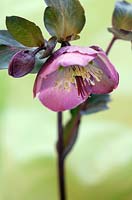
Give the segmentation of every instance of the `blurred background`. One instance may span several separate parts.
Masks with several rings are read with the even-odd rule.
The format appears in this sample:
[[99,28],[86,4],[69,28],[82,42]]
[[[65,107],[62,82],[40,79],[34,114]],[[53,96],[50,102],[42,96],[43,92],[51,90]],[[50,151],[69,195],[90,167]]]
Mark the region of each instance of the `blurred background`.
[[[77,143],[67,160],[66,167],[66,176],[68,200],[80,200],[84,199],[89,200],[132,200],[132,105],[132,57],[131,44],[123,41],[117,41],[110,53],[110,59],[115,65],[120,74],[120,84],[117,90],[111,95],[112,101],[109,105],[110,109],[96,114],[83,117],[80,133]],[[29,75],[20,79],[14,79],[8,76],[7,71],[0,71],[0,133],[1,137],[0,154],[1,196],[1,200],[58,200],[57,177],[55,145],[57,137],[56,128],[56,113],[52,112],[45,108],[36,100],[32,99],[32,91],[35,75]],[[111,16],[113,11],[115,0],[99,0],[81,0],[86,12],[87,21],[86,25],[81,34],[81,39],[71,44],[78,44],[83,46],[96,44],[100,46],[105,50],[112,37],[107,31],[107,27],[111,27]],[[33,21],[40,26],[46,38],[49,38],[48,32],[46,33],[43,23],[43,14],[45,5],[43,0],[25,0],[21,1],[13,0],[5,0],[0,2],[0,29],[5,29],[5,16],[18,15]],[[65,118],[68,118],[68,114],[66,111]]]

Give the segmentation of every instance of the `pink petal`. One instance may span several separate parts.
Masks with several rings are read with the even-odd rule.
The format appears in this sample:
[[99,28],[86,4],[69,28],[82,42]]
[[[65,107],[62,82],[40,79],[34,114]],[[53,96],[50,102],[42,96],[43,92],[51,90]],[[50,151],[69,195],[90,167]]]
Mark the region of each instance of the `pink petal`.
[[92,86],[92,93],[95,94],[103,94],[108,93],[112,91],[118,86],[119,80],[119,75],[117,71],[115,69],[113,65],[108,59],[105,53],[104,52],[100,52],[94,62],[97,64],[98,68],[99,68],[103,71],[103,75],[100,81],[99,82],[95,81],[95,84],[96,85]]
[[50,57],[47,62],[43,65],[42,70],[40,70],[41,77],[45,77],[49,74],[55,71],[60,67],[58,66],[62,66],[66,67],[72,65],[77,65],[84,66],[88,64],[88,62],[90,62],[94,59],[96,58],[98,51],[95,50],[91,48],[87,47],[69,46],[68,46],[60,49],[53,54],[54,55]]
[[[55,85],[56,81],[63,81],[61,76],[59,80],[58,72],[57,71],[55,72],[48,76],[47,77],[46,79],[42,78],[37,82],[35,90],[39,89],[38,95],[37,95],[42,104],[52,110],[55,111],[60,112],[58,111],[63,111],[75,108],[77,106],[82,103],[87,99],[89,95],[88,95],[84,98],[83,98],[80,96],[78,96],[78,92],[74,85],[75,84],[70,84],[70,88],[68,89],[60,88],[56,86],[55,88]],[[41,88],[40,86],[41,84]],[[89,93],[90,95],[90,92]]]

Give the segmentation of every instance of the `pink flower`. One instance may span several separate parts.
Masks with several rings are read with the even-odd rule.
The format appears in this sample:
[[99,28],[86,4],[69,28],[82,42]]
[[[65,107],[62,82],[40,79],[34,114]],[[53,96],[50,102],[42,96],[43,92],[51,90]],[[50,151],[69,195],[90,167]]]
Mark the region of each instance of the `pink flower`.
[[104,94],[110,92],[117,87],[119,80],[119,76],[117,72],[112,64],[109,60],[106,55],[99,47],[95,46],[89,47],[67,46],[68,47],[63,47],[57,51],[48,59],[39,72],[36,79],[34,86],[34,96],[37,96],[42,103],[44,105],[50,109],[54,111],[62,111],[72,109],[82,103],[86,101],[90,94]]

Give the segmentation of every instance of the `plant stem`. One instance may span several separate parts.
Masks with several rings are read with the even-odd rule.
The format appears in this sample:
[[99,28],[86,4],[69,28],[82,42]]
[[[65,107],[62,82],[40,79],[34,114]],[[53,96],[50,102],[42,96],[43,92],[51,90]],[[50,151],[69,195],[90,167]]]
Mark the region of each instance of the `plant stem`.
[[62,117],[62,112],[58,112],[58,141],[57,145],[58,161],[58,176],[59,186],[60,200],[66,200],[65,187],[65,177],[64,166],[63,151],[63,132]]
[[118,39],[114,36],[108,46],[106,51],[106,55],[108,55],[114,43],[114,42]]

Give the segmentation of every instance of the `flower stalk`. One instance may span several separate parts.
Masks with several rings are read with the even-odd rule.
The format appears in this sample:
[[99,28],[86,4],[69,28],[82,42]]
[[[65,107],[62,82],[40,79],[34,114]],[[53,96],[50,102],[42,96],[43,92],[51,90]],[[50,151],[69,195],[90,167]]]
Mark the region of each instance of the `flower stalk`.
[[106,50],[106,55],[108,55],[113,45],[117,39],[114,35]]
[[66,200],[65,184],[65,177],[64,164],[65,164],[63,156],[64,143],[63,140],[63,132],[62,117],[62,112],[58,112],[58,139],[57,146],[58,162],[58,178],[59,190],[60,200]]

